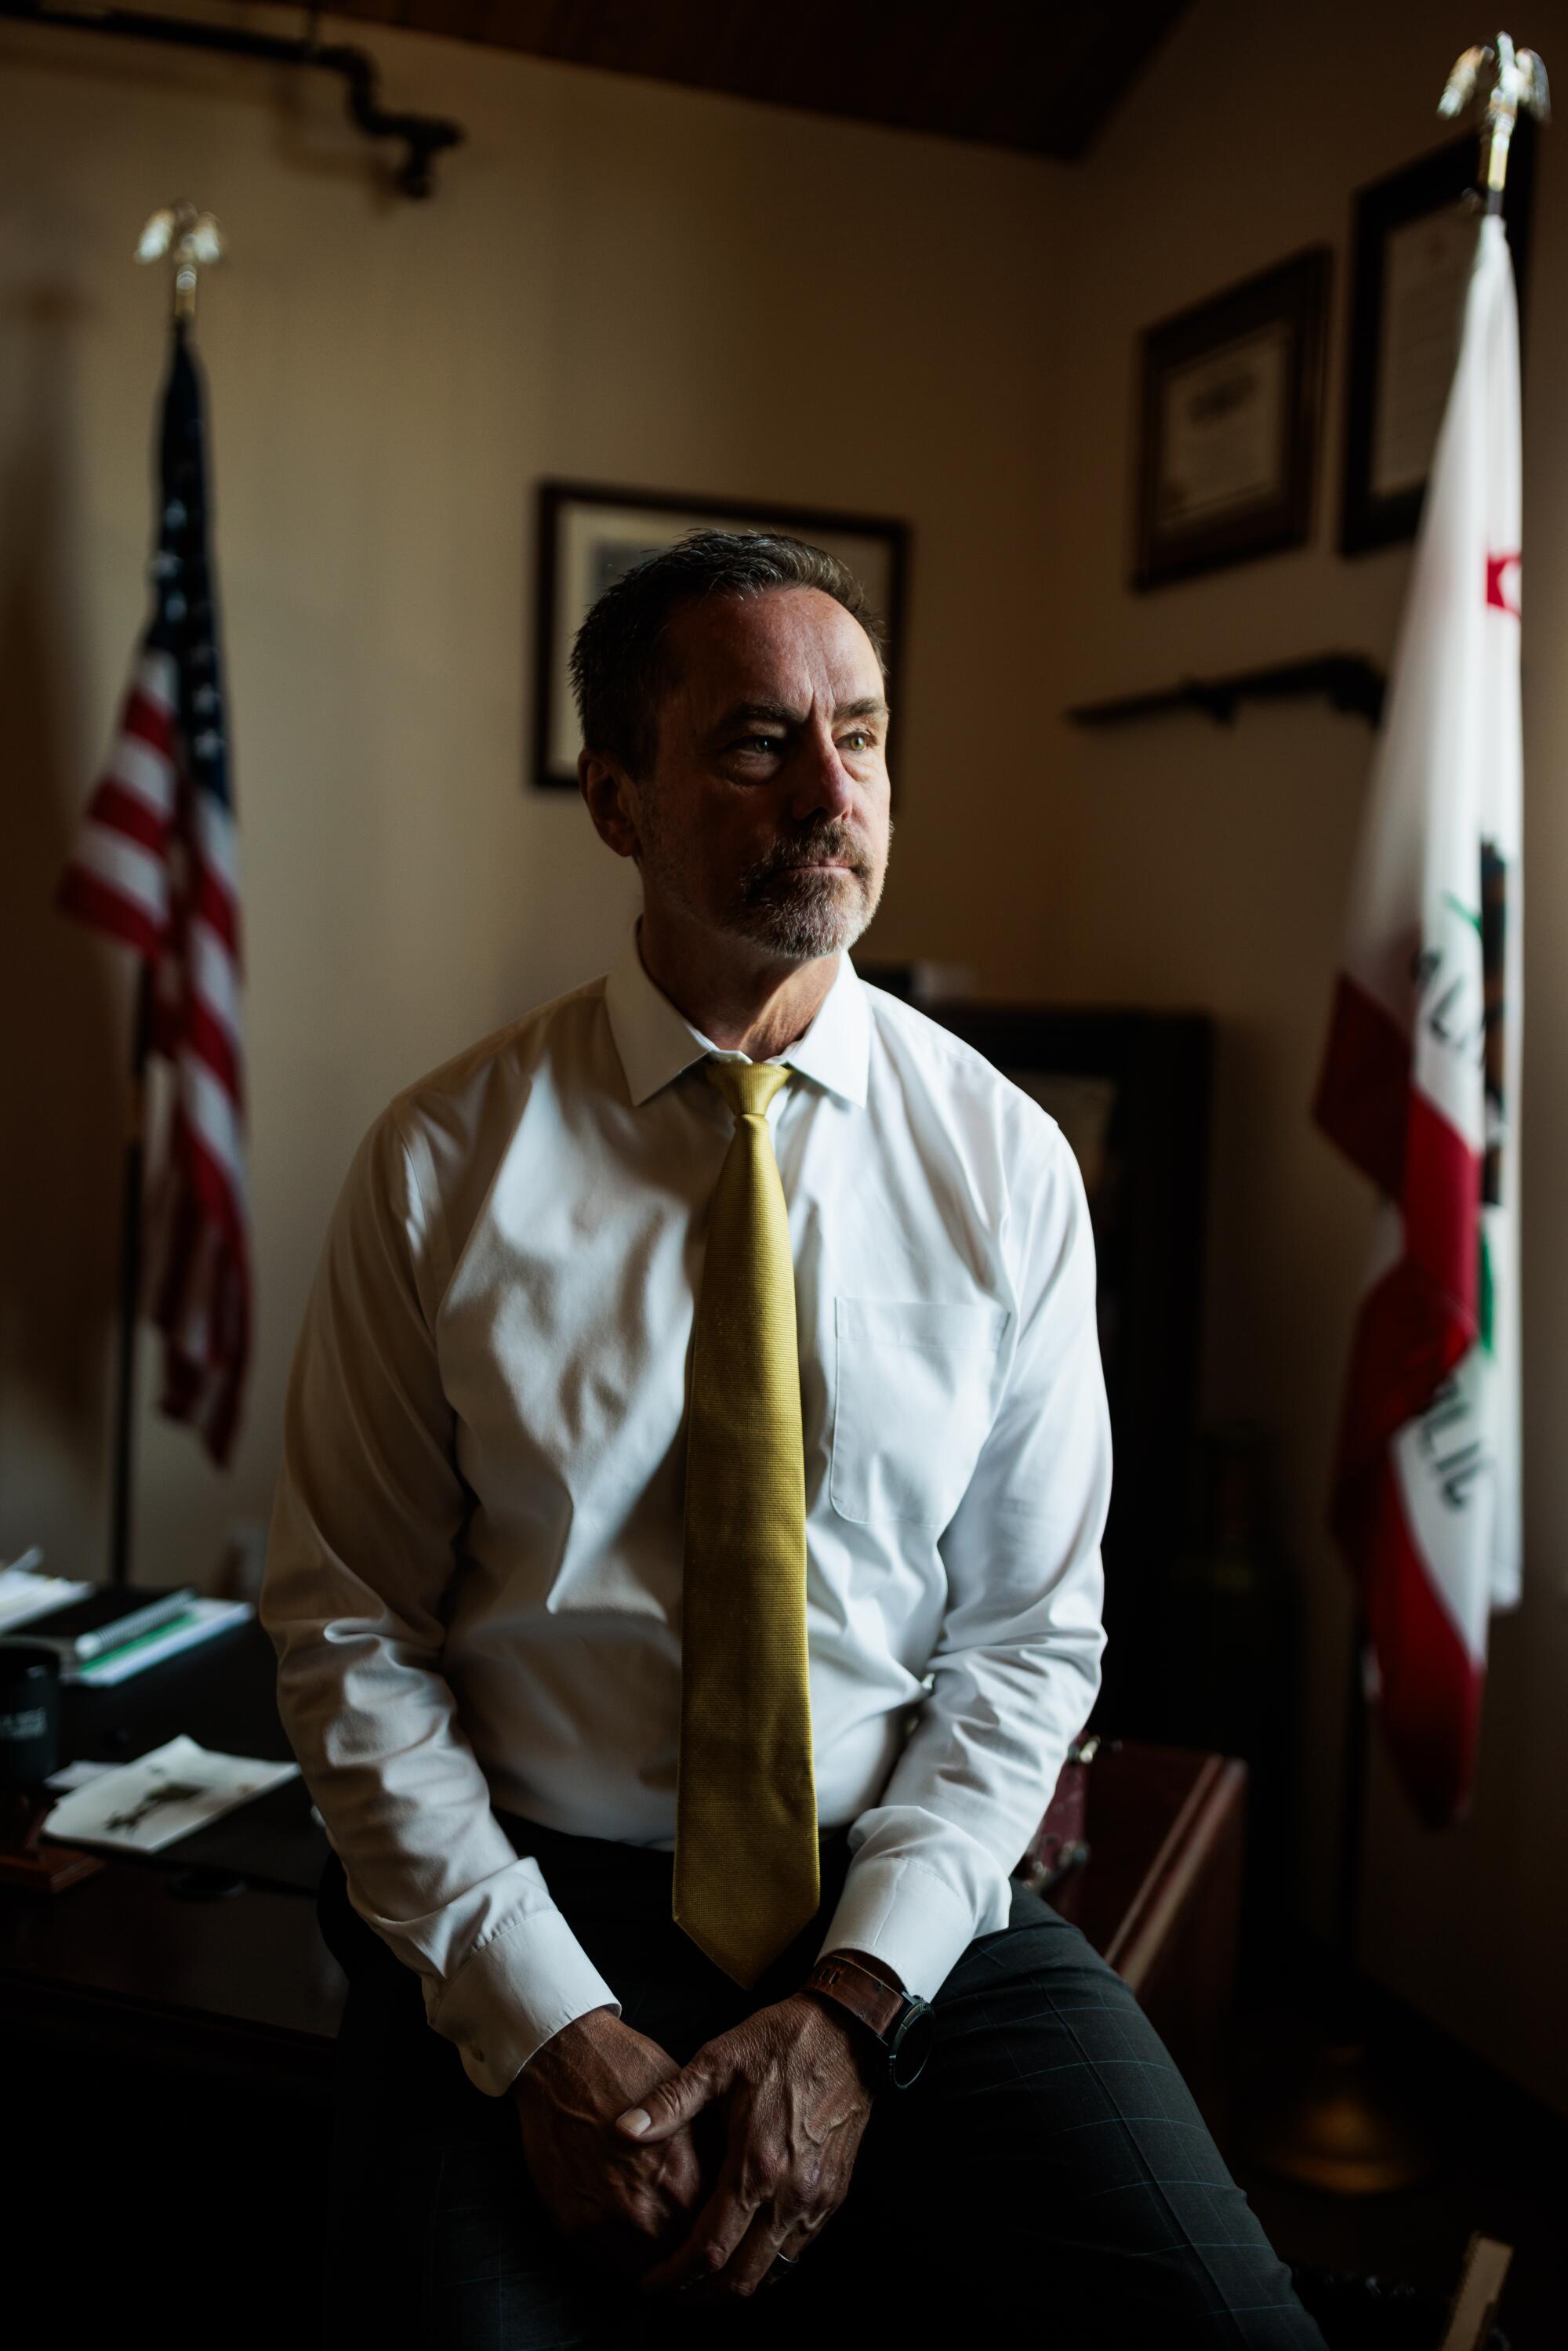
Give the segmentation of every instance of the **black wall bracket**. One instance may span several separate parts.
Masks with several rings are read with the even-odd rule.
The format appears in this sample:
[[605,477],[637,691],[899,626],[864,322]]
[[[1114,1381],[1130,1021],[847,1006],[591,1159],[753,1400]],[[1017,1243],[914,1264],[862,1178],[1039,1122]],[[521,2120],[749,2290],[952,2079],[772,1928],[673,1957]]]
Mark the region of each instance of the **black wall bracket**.
[[1385,675],[1364,654],[1332,653],[1294,662],[1207,680],[1186,679],[1169,688],[1075,706],[1064,714],[1074,723],[1089,726],[1103,726],[1194,709],[1220,724],[1233,724],[1239,703],[1248,699],[1264,701],[1322,695],[1337,711],[1364,717],[1375,728],[1381,718],[1386,684]]
[[0,17],[56,29],[112,35],[334,73],[346,81],[346,110],[367,138],[401,140],[405,154],[392,179],[400,193],[419,200],[434,193],[433,157],[461,143],[465,134],[459,125],[439,118],[384,111],[378,100],[378,66],[364,50],[340,44],[323,44],[315,37],[320,9],[309,9],[308,33],[296,40],[186,19],[174,19],[111,6],[90,10],[27,4],[29,0],[0,0]]

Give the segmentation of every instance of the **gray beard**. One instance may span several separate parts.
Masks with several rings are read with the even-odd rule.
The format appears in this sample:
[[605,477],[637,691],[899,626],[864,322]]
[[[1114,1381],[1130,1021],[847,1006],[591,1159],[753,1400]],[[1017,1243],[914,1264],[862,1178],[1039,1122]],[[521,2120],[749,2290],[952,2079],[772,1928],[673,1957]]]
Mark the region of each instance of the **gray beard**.
[[752,943],[789,959],[803,961],[831,956],[852,946],[869,925],[876,906],[863,875],[852,872],[848,874],[797,873],[752,883],[744,891],[727,926]]
[[[789,856],[854,856],[853,841],[837,827],[828,822],[743,874],[718,926],[724,931],[786,959],[803,962],[833,955],[852,946],[869,926],[882,894],[866,868],[856,865],[841,875],[784,870]],[[694,913],[697,911],[680,883],[679,867],[662,827],[650,808],[644,838],[644,857],[676,902]]]

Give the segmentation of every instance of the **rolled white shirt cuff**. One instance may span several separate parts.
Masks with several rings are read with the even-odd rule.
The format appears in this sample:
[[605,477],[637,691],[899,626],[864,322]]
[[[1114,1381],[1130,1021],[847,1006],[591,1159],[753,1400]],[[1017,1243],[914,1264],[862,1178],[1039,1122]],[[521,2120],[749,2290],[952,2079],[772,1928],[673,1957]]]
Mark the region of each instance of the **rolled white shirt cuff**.
[[978,1929],[970,1906],[942,1876],[906,1856],[869,1855],[852,1862],[818,1956],[852,1948],[882,1960],[895,1972],[906,1991],[926,2001],[933,1998]]
[[605,2006],[621,2014],[621,2003],[587,1955],[559,1908],[512,1912],[495,1933],[474,1951],[448,1985],[424,1980],[427,2019],[437,2032],[455,2044],[470,2082],[491,2097],[503,2095],[540,2047],[579,2016]]

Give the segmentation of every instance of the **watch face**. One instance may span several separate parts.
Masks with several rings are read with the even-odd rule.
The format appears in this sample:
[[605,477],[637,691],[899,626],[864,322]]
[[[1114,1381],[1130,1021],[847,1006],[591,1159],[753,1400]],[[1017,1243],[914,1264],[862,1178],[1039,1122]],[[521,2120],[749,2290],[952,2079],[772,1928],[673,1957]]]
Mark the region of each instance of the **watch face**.
[[935,2017],[931,2007],[923,2001],[912,2006],[894,2036],[889,2047],[889,2075],[894,2087],[908,2087],[924,2069],[935,2039]]

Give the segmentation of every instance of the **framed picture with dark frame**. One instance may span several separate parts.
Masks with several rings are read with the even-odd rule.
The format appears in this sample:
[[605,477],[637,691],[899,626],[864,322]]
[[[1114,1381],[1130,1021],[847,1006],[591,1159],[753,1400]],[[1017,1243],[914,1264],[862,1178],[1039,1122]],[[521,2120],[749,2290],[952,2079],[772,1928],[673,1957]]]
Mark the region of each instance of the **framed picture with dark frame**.
[[1321,403],[1329,251],[1322,247],[1310,250],[1158,323],[1142,335],[1139,360],[1141,395],[1134,586],[1145,590],[1304,543],[1310,531]]
[[[1482,207],[1476,192],[1478,141],[1473,132],[1357,192],[1353,207],[1354,273],[1339,545],[1342,554],[1357,554],[1414,538],[1458,352],[1464,301]],[[1521,112],[1511,147],[1503,207],[1519,293],[1521,340],[1533,187],[1534,125]]]
[[641,559],[701,527],[779,531],[819,546],[842,561],[861,582],[886,632],[889,671],[896,681],[905,611],[909,531],[903,522],[837,512],[636,490],[549,479],[538,485],[532,778],[538,789],[575,790],[580,737],[567,670],[571,643],[579,624],[600,594]]

